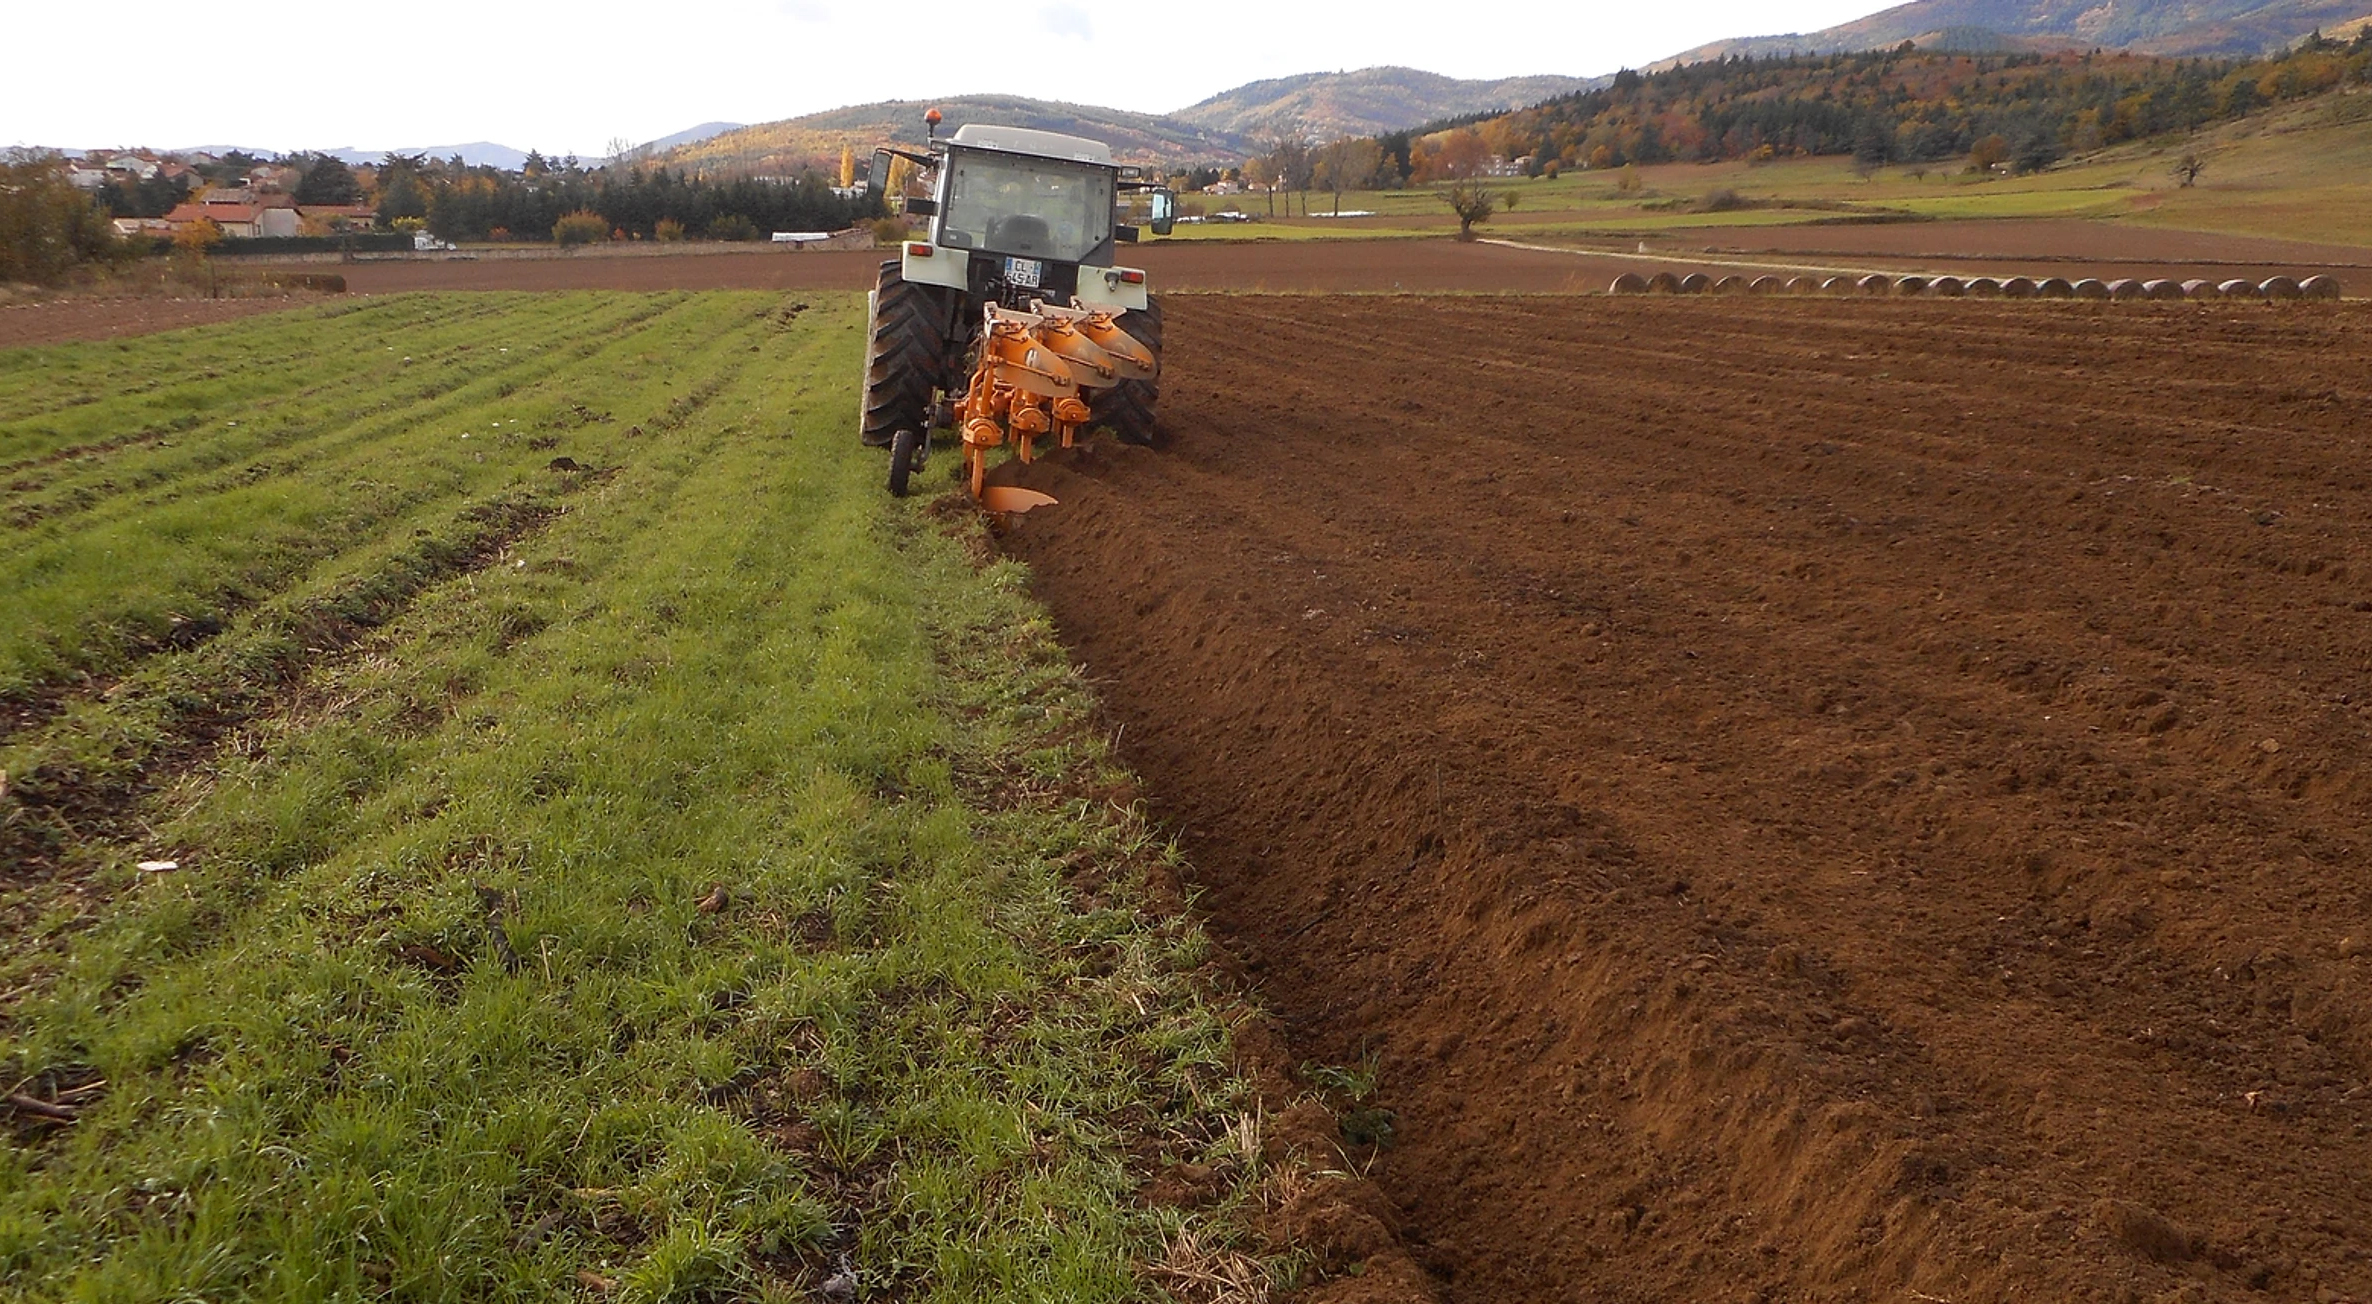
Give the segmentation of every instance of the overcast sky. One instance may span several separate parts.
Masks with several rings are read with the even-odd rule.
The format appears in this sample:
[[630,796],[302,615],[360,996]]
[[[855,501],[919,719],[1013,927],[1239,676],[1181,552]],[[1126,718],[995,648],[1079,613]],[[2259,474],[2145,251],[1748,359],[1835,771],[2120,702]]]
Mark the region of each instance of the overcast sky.
[[1191,0],[1100,5],[1073,0],[865,3],[849,0],[430,1],[397,6],[258,0],[227,8],[172,0],[119,0],[96,9],[39,0],[10,0],[4,25],[15,54],[0,82],[0,144],[84,148],[234,144],[275,149],[412,147],[485,140],[557,154],[600,155],[614,137],[639,142],[710,120],[764,122],[859,102],[999,91],[1151,112],[1172,111],[1249,80],[1394,63],[1471,79],[1536,74],[1593,75],[1655,60],[1718,37],[1816,29],[1888,7],[1872,0],[1675,0],[1618,4],[1509,0],[1487,6],[1294,0]]

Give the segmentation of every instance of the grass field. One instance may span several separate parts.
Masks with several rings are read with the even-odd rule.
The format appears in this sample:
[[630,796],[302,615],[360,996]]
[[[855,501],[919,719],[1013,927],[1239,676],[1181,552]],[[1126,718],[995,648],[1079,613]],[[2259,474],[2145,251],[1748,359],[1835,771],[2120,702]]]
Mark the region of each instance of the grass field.
[[[1195,986],[1201,935],[1143,905],[1163,851],[1133,815],[1079,684],[1012,564],[976,565],[969,530],[882,496],[849,435],[861,299],[617,295],[396,297],[133,341],[0,353],[0,772],[7,947],[0,957],[0,1051],[15,1142],[0,1159],[0,1299],[804,1299],[853,1279],[859,1298],[1109,1300],[1148,1297],[1174,1245],[1224,1254],[1241,1237],[1258,1148],[1220,1015]],[[1218,1174],[1200,1213],[1138,1203],[1141,1182],[1179,1160]]]

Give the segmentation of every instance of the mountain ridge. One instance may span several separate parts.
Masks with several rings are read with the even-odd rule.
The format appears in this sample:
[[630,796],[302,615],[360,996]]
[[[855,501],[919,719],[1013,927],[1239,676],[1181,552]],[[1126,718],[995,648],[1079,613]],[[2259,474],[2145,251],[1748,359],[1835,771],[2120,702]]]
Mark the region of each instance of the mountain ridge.
[[2372,12],[2372,0],[1913,0],[1907,3],[1817,32],[1731,38],[1702,45],[1649,66],[1656,69],[1726,57],[1764,57],[1789,54],[1821,55],[1882,48],[1908,41],[1930,48],[1958,47],[1977,34],[1991,34],[2003,49],[2101,47],[2169,57],[2258,55],[2286,46],[2314,31],[2355,25]]
[[923,139],[923,113],[937,107],[945,116],[944,132],[970,122],[1037,128],[1103,140],[1126,162],[1172,166],[1238,162],[1279,132],[1315,140],[1393,132],[1452,117],[1518,108],[1600,84],[1605,80],[1554,75],[1470,81],[1403,67],[1384,66],[1343,72],[1302,74],[1247,83],[1171,113],[1146,113],[1013,95],[959,95],[936,100],[894,100],[845,107],[741,128],[662,153],[668,163],[784,173],[836,158],[843,146],[864,153],[881,144],[918,145]]
[[1322,139],[1390,133],[1449,118],[1520,108],[1602,83],[1606,79],[1543,75],[1486,80],[1463,80],[1404,66],[1384,65],[1336,73],[1309,73],[1256,81],[1227,90],[1167,115],[1181,121],[1248,136],[1298,129],[1301,135]]

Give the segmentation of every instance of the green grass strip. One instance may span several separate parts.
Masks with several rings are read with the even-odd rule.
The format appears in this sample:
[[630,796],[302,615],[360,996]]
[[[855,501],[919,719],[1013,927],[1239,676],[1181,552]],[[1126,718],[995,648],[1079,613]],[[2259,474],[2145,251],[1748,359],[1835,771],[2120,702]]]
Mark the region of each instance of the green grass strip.
[[[0,1300],[803,1300],[845,1268],[868,1299],[1085,1301],[1151,1298],[1142,1266],[1190,1216],[1137,1207],[1135,1185],[1160,1156],[1249,1165],[1227,1139],[1247,1100],[1229,1071],[1224,1027],[1191,986],[1199,935],[1141,912],[1127,868],[1152,853],[1139,826],[1087,795],[1116,784],[1081,690],[1010,564],[980,570],[912,504],[889,504],[848,431],[863,305],[838,297],[784,329],[735,335],[743,366],[497,564],[430,587],[373,638],[326,663],[145,808],[153,832],[136,845],[89,849],[90,878],[70,927],[18,941],[6,958],[0,1056],[9,1083],[39,1095],[102,1079],[71,1126],[25,1123],[0,1160]],[[773,300],[736,295],[720,339]],[[1226,1207],[1194,1216],[1213,1245],[1231,1238]],[[142,876],[128,861],[169,851],[183,868]]]

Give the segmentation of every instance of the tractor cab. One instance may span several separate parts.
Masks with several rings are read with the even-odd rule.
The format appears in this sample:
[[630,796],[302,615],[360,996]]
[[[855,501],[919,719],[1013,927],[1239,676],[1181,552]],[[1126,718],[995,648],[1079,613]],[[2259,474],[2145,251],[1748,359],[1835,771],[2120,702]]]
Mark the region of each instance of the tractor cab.
[[906,280],[963,290],[972,297],[1020,308],[1035,300],[1128,310],[1143,307],[1143,272],[1116,266],[1117,245],[1136,241],[1140,229],[1120,219],[1129,200],[1144,196],[1152,233],[1166,236],[1172,228],[1174,196],[1168,189],[1144,180],[1139,169],[1114,163],[1109,147],[1099,141],[1034,129],[968,123],[943,141],[933,140],[927,156],[888,149],[875,153],[871,181],[876,191],[888,192],[894,158],[904,158],[919,168],[912,188],[929,192],[892,197],[907,216],[928,218],[927,239],[908,242],[902,262]]

